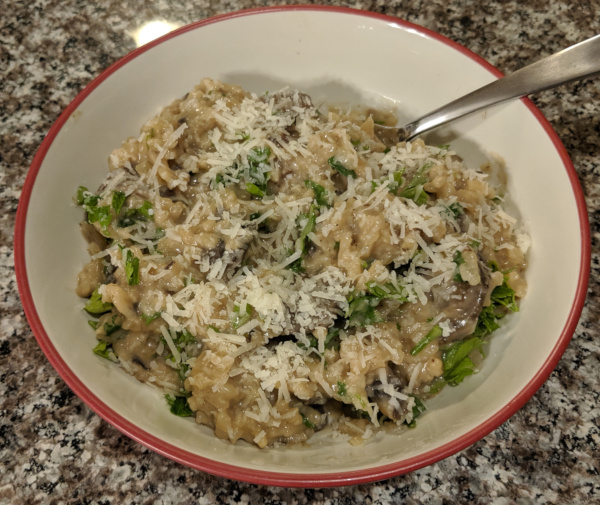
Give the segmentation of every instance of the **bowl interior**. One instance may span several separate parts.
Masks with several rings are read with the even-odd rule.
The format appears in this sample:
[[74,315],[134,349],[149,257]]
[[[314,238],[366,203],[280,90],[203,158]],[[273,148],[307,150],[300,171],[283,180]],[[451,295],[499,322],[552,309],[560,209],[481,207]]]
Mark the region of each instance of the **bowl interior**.
[[234,478],[276,483],[282,473],[322,484],[342,479],[373,479],[387,472],[398,473],[436,460],[477,440],[515,412],[547,376],[569,337],[564,330],[573,318],[573,303],[581,293],[582,230],[576,193],[561,152],[538,118],[523,101],[515,101],[470,117],[434,134],[436,140],[449,140],[466,162],[476,168],[483,160],[506,163],[509,191],[533,239],[527,277],[530,289],[517,315],[493,337],[489,353],[479,374],[468,379],[459,388],[448,388],[430,403],[417,428],[398,434],[380,434],[361,448],[318,435],[308,447],[260,450],[243,443],[234,446],[217,438],[207,429],[170,414],[159,392],[141,384],[90,352],[95,342],[74,289],[78,272],[88,259],[78,225],[82,215],[72,202],[78,184],[95,189],[106,175],[108,154],[157,112],[206,76],[237,84],[257,93],[289,86],[307,92],[320,101],[397,105],[399,118],[415,117],[494,79],[493,71],[466,52],[423,30],[379,16],[360,15],[348,11],[280,9],[200,24],[180,31],[147,50],[137,51],[101,76],[71,106],[54,128],[32,167],[31,192],[24,229],[24,262],[31,298],[25,300],[28,316],[36,312],[39,324],[33,326],[44,350],[74,390],[104,417],[131,436],[168,455],[193,466]]

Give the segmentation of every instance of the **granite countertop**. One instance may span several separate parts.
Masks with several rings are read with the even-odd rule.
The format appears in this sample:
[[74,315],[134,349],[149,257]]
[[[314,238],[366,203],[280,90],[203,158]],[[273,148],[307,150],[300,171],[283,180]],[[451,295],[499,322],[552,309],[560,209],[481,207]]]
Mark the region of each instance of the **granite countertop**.
[[[218,14],[273,2],[228,1],[136,2],[38,0],[31,2],[3,2],[0,23],[0,401],[0,504],[67,503],[106,504],[137,503],[268,503],[273,504],[492,503],[498,505],[540,503],[600,503],[600,397],[600,323],[600,269],[598,259],[600,223],[600,85],[598,80],[573,84],[537,95],[534,100],[562,139],[578,173],[587,200],[592,230],[592,270],[586,305],[572,341],[550,378],[515,416],[473,446],[438,463],[403,476],[372,484],[328,490],[299,490],[258,486],[215,477],[180,465],[139,445],[99,418],[71,392],[41,352],[25,318],[17,291],[12,246],[15,215],[22,187],[36,149],[63,108],[101,71],[136,47],[130,34],[148,20],[159,19],[180,25]],[[336,4],[397,16],[439,32],[479,54],[506,73],[600,32],[600,0],[477,0],[469,2],[457,0],[353,1]]]

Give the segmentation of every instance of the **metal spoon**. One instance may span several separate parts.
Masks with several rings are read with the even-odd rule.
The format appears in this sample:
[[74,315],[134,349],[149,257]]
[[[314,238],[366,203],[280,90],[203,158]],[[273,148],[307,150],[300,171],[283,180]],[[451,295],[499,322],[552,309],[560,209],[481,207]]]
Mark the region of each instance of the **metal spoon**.
[[404,141],[458,118],[504,101],[549,89],[580,79],[600,73],[600,34],[520,69],[509,75],[501,78],[439,108],[412,122],[400,127],[377,125],[377,132],[388,138],[393,136],[399,141]]

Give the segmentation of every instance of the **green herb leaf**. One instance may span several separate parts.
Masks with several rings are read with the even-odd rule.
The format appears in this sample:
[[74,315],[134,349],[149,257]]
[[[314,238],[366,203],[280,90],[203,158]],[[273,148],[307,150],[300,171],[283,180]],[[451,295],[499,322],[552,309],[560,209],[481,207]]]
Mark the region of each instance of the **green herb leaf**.
[[362,260],[361,262],[361,266],[363,269],[364,270],[368,270],[373,262],[375,260],[371,259],[366,259],[368,260]]
[[473,333],[474,336],[482,338],[490,334],[499,328],[497,321],[503,317],[503,315],[496,315],[494,306],[491,305],[483,308],[479,315],[475,331]]
[[115,314],[112,318],[111,322],[107,323],[104,324],[104,331],[107,336],[111,335],[120,329],[121,329],[121,325],[117,324],[115,324],[115,321],[117,316]]
[[215,189],[219,184],[225,184],[224,179],[224,177],[222,173],[218,173],[215,178],[214,181],[214,186],[211,182],[211,189]]
[[144,216],[147,219],[151,219],[153,214],[152,212],[153,208],[152,203],[146,200],[142,205],[142,206],[137,209],[136,208],[137,212],[140,216]]
[[448,211],[452,214],[455,219],[459,217],[460,215],[464,214],[464,209],[460,203],[458,202],[454,202],[448,206]]
[[263,198],[265,196],[265,192],[259,188],[256,184],[252,183],[246,183],[246,189],[248,193],[259,198]]
[[248,155],[248,162],[249,166],[246,181],[245,189],[251,194],[260,198],[263,198],[267,192],[267,185],[270,175],[270,167],[267,162],[271,154],[271,149],[267,146],[265,147],[254,147]]
[[459,266],[465,263],[465,261],[460,250],[456,250],[453,256],[453,262],[458,266]]
[[165,398],[167,402],[170,407],[170,412],[175,415],[181,417],[189,417],[195,415],[191,409],[188,404],[187,397],[181,396],[177,396],[166,394]]
[[102,303],[102,295],[100,295],[97,288],[92,294],[88,302],[83,309],[89,313],[95,315],[99,315],[108,312],[112,309],[113,305],[110,303]]
[[347,168],[333,157],[328,158],[328,163],[331,167],[342,175],[348,177],[356,178],[357,176],[355,171]]
[[407,302],[407,295],[404,289],[401,287],[396,288],[393,284],[389,283],[382,285],[370,280],[367,284],[367,293],[352,293],[348,299],[349,305],[346,315],[349,326],[365,326],[385,321],[375,309],[383,299],[389,298],[394,299],[402,303]]
[[392,194],[396,195],[399,188],[404,182],[403,173],[404,175],[405,170],[403,167],[401,170],[397,171],[393,174],[393,182],[389,182],[388,185],[388,189]]
[[442,330],[439,325],[436,325],[425,335],[411,351],[410,354],[414,356],[420,352],[430,343],[434,340],[442,336]]
[[488,265],[492,272],[500,271],[500,269],[498,264],[496,261],[490,260],[489,262],[488,260]]
[[301,273],[305,272],[305,269],[302,264],[303,262],[303,257],[299,258],[293,262],[286,266],[286,269],[296,273]]
[[257,165],[261,163],[266,163],[271,155],[271,149],[267,146],[263,147],[254,147],[248,155],[248,159],[251,164]]
[[407,292],[400,286],[396,287],[391,283],[379,284],[374,281],[368,281],[366,285],[368,293],[375,296],[380,299],[390,298],[398,301],[402,303],[406,302],[408,298]]
[[153,314],[149,315],[142,313],[140,317],[143,319],[146,324],[149,324],[161,316],[162,312],[163,311],[158,311]]
[[136,257],[131,250],[128,249],[126,255],[125,269],[127,281],[129,285],[138,285],[140,281],[139,274],[139,258]]
[[180,351],[186,346],[193,343],[197,342],[195,337],[187,330],[183,330],[182,332],[176,332],[175,336],[173,339],[173,341]]
[[126,194],[123,192],[115,191],[112,195],[112,207],[117,215],[118,215],[126,199]]
[[232,325],[234,329],[237,329],[245,324],[250,321],[253,312],[253,308],[251,304],[246,304],[246,309],[244,313],[240,312],[240,306],[236,305],[234,306],[233,310]]
[[152,212],[153,208],[152,203],[148,201],[144,201],[144,203],[138,208],[131,209],[127,209],[120,218],[118,224],[119,227],[128,227],[134,224],[139,221],[144,222],[152,219]]
[[295,244],[295,249],[290,251],[290,255],[295,253],[297,251],[301,251],[301,257],[285,267],[287,269],[299,273],[304,271],[302,264],[303,258],[306,254],[308,249],[308,235],[314,231],[316,226],[316,220],[318,213],[318,208],[313,204],[311,204],[308,214],[301,214],[298,218],[298,223],[303,226],[300,235]]
[[88,222],[91,224],[97,222],[101,225],[102,231],[108,235],[108,227],[112,220],[111,206],[93,207],[89,206],[85,206],[88,216]]
[[462,276],[460,274],[459,270],[459,266],[465,263],[465,261],[460,250],[456,250],[453,256],[453,261],[457,266],[453,278],[456,282],[463,282]]
[[326,188],[321,185],[314,182],[310,180],[305,180],[305,186],[312,189],[315,195],[315,200],[319,206],[331,207],[331,204],[329,202],[329,194]]
[[327,333],[324,344],[325,349],[330,349],[339,350],[340,346],[340,329],[335,327],[330,327]]
[[443,350],[442,357],[444,371],[443,378],[450,386],[455,386],[461,383],[466,377],[475,373],[475,366],[469,355],[476,350],[482,351],[483,340],[478,337],[472,337],[461,341],[455,342]]
[[356,295],[351,295],[349,298],[349,307],[346,313],[346,317],[348,321],[349,326],[354,326],[361,327],[379,323],[385,321],[375,309],[382,300],[378,297],[373,295],[363,294]]
[[422,187],[428,182],[428,177],[427,170],[432,167],[432,163],[427,163],[417,171],[404,189],[400,194],[400,196],[415,201],[418,205],[422,205],[426,203],[429,197]]
[[344,382],[338,381],[337,384],[338,388],[338,392],[337,390],[339,396],[346,396],[347,394],[347,386]]
[[515,292],[504,281],[502,285],[494,288],[490,297],[491,302],[489,306],[483,308],[479,316],[476,328],[472,336],[483,338],[499,328],[498,320],[502,319],[505,315],[505,311],[509,310],[516,313],[519,309],[516,300]]
[[302,348],[300,349],[304,349],[311,348],[318,349],[318,341],[316,337],[312,335],[307,335],[307,337],[309,341],[309,345],[307,346],[302,342],[297,342],[298,347]]
[[112,361],[109,356],[109,353],[112,352],[112,345],[105,341],[99,341],[97,345],[93,348],[93,352],[99,356],[101,356],[101,357]]
[[426,411],[426,407],[420,399],[413,394],[408,395],[414,399],[414,404],[412,408],[412,419],[410,423],[407,423],[408,427],[412,429],[416,427],[416,419],[422,415]]
[[100,196],[95,195],[89,191],[86,187],[79,186],[76,197],[76,201],[78,205],[82,205],[91,207],[95,207],[97,204]]
[[99,325],[99,321],[92,320],[88,320],[88,324],[91,328],[95,330],[97,329]]
[[519,310],[518,306],[516,303],[516,298],[515,291],[507,285],[505,280],[502,285],[497,287],[493,290],[490,298],[492,303],[503,306],[512,311],[513,312],[518,312]]
[[303,424],[307,427],[312,429],[316,428],[316,425],[309,420],[305,415],[301,413],[301,415],[303,419]]

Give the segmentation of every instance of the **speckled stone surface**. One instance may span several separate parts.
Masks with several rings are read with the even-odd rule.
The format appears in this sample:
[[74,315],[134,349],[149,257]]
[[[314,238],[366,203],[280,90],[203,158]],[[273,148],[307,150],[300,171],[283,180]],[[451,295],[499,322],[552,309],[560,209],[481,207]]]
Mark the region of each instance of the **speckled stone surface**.
[[[592,226],[592,272],[586,306],[572,342],[549,380],[513,418],[473,446],[434,465],[403,476],[372,484],[328,490],[300,490],[265,487],[231,481],[186,468],[154,453],[126,437],[98,417],[71,392],[42,354],[26,321],[17,292],[12,245],[15,215],[21,190],[34,153],[62,109],[101,71],[136,47],[130,33],[148,20],[161,19],[182,25],[217,14],[273,2],[185,0],[178,2],[155,1],[125,2],[66,0],[0,1],[0,266],[0,504],[93,504],[242,503],[289,504],[478,503],[487,504],[600,503],[600,347],[600,272],[599,255],[600,225],[600,81],[587,81],[540,94],[534,100],[559,134],[571,156],[585,192]],[[541,0],[463,1],[451,0],[355,1],[336,4],[370,10],[403,18],[439,32],[479,54],[506,73],[600,32],[600,0],[553,1]]]

